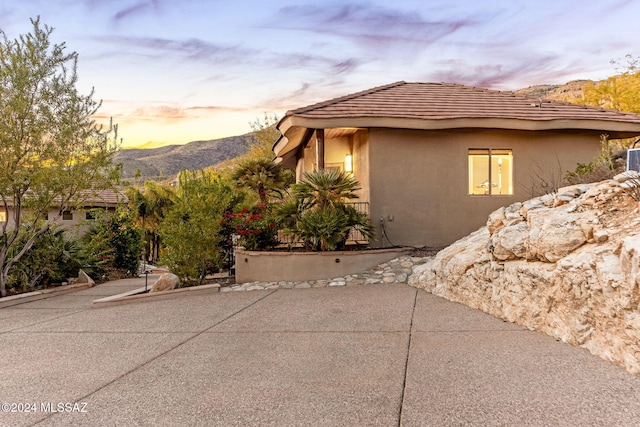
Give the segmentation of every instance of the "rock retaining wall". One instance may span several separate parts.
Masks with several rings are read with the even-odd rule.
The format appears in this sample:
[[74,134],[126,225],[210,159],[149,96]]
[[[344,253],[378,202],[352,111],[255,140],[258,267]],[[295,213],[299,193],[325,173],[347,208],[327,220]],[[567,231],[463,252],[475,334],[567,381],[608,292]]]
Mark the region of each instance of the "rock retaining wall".
[[408,283],[450,300],[462,303],[501,318],[556,337],[568,343],[588,349],[591,353],[622,366],[638,376],[640,371],[640,205],[625,193],[629,174],[624,174],[600,183],[563,188],[554,195],[547,195],[500,209],[491,214],[486,226],[446,248],[424,264],[415,267]]

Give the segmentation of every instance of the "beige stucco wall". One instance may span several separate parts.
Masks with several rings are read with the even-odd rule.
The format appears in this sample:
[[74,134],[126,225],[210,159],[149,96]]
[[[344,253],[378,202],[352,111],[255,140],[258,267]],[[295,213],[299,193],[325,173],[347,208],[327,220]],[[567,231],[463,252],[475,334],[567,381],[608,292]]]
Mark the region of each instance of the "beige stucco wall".
[[[579,162],[590,162],[600,150],[599,133],[507,131],[503,130],[479,130],[421,131],[386,129],[369,129],[368,144],[371,217],[378,230],[378,246],[390,244],[381,238],[380,219],[384,218],[388,237],[395,245],[410,245],[445,246],[475,230],[484,224],[489,213],[500,207],[531,198],[531,184],[546,179],[562,176]],[[468,152],[469,148],[513,149],[513,163],[514,194],[501,196],[468,196]]]
[[[540,194],[542,180],[552,184],[548,191],[569,171],[575,169],[577,162],[586,163],[592,161],[600,149],[600,132],[554,131],[522,131],[471,129],[436,131],[373,128],[337,138],[325,138],[325,163],[341,163],[350,149],[353,156],[354,176],[361,184],[360,201],[370,202],[370,214],[377,231],[377,240],[372,246],[408,245],[440,247],[445,246],[475,230],[485,223],[488,214],[498,208]],[[468,194],[468,150],[472,148],[510,149],[513,153],[513,195],[497,195],[489,196]],[[298,178],[305,171],[315,170],[315,143],[309,143],[298,162]],[[388,239],[382,236],[381,219],[383,219]]]
[[[86,220],[86,216],[87,210],[77,210],[72,212],[72,219],[64,219],[60,217],[55,220],[55,224],[59,227],[64,228],[68,236],[78,238],[85,234],[89,230],[90,222]],[[9,229],[13,229],[14,212],[10,210],[7,216],[8,221],[7,228]],[[57,209],[50,209],[48,215],[49,220],[57,217],[59,213]],[[107,208],[108,212],[114,212],[116,208]],[[99,214],[99,211],[93,211],[94,215]],[[102,214],[106,216],[106,213]]]
[[362,272],[383,263],[408,253],[407,249],[394,248],[394,249],[363,251],[302,252],[272,252],[236,250],[236,279],[237,283],[283,281],[296,281],[330,279]]

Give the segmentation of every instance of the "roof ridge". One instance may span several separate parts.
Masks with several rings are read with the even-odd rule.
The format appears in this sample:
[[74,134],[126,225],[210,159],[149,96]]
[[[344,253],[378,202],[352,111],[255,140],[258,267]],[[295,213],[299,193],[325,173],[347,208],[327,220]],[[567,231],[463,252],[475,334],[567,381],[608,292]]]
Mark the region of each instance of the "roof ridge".
[[[408,84],[427,85],[437,85],[442,86],[455,87],[472,91],[500,95],[507,97],[517,98],[531,100],[536,100],[538,101],[542,98],[527,95],[519,94],[512,90],[503,90],[481,87],[464,84],[460,83],[450,82],[408,82]],[[556,102],[552,100],[548,100],[551,102]]]
[[405,81],[398,81],[393,83],[376,87],[335,98],[295,109],[287,111],[286,116],[294,114],[307,112],[315,109],[324,107],[344,101],[349,100],[374,93],[395,87],[407,84]]
[[[580,107],[587,110],[611,113],[623,116],[638,116],[638,113],[602,107],[575,103],[575,102],[564,101],[551,99],[547,97],[538,97],[525,94],[520,94],[513,90],[501,90],[472,86],[456,83],[452,83],[442,82],[441,85],[446,86],[456,86],[462,88],[488,93],[492,93],[527,100],[536,101],[537,104],[547,103],[551,105],[559,105],[573,107]],[[418,84],[435,84],[437,83],[421,82],[414,82]]]

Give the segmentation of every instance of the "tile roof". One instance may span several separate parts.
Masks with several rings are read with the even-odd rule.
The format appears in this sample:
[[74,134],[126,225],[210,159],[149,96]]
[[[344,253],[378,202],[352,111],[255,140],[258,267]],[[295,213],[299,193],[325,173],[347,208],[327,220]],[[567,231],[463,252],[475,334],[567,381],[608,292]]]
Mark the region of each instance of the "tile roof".
[[288,111],[276,126],[282,136],[274,143],[273,150],[279,161],[292,162],[297,148],[308,140],[313,129],[326,129],[328,136],[339,130],[377,128],[428,130],[477,129],[501,129],[523,131],[573,131],[606,134],[613,138],[628,138],[640,135],[640,115],[636,114],[547,100],[504,92],[448,83],[409,83],[402,81]]
[[81,198],[84,198],[84,207],[116,206],[120,203],[128,203],[129,199],[124,193],[110,189],[106,189],[93,192],[94,191],[86,190],[81,191]]
[[590,120],[631,123],[640,125],[640,115],[599,108],[546,100],[519,95],[512,93],[447,83],[409,83],[401,81],[289,111],[285,115],[314,119],[359,118],[372,118],[376,117],[427,120],[468,119],[511,119],[533,121],[576,120]]

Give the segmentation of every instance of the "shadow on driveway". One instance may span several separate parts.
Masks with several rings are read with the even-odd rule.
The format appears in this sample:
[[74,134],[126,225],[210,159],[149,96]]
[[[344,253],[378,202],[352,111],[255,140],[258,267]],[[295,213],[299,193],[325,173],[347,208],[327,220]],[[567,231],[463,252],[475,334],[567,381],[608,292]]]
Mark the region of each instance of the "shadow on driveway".
[[[0,310],[0,358],[3,362],[0,395],[2,403],[35,404],[29,413],[0,412],[0,425],[66,426],[71,425],[272,425],[277,426],[300,425],[419,425],[636,425],[640,416],[640,379],[586,352],[471,309],[401,284],[203,294],[179,294],[172,298],[91,309],[91,300],[112,291],[103,286]],[[112,281],[110,285],[123,289],[128,285]],[[71,412],[51,412],[58,407]]]

